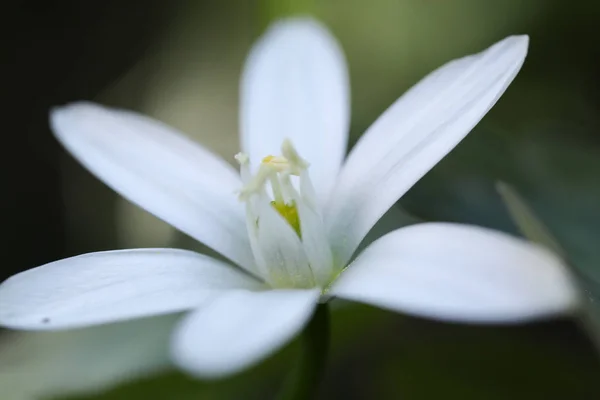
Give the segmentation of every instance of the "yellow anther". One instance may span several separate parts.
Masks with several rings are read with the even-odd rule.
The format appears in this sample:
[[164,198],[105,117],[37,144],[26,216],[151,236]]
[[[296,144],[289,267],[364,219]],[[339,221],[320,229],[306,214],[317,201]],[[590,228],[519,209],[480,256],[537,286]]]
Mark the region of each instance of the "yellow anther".
[[[270,203],[275,209],[289,224],[301,238],[301,230],[300,221],[296,204],[289,200],[297,197],[298,195],[290,180],[290,175],[294,175],[298,176],[308,167],[308,163],[300,157],[293,147],[289,140],[284,140],[282,147],[282,151],[283,155],[278,156],[268,155],[262,159],[258,170],[252,178],[245,179],[245,185],[241,190],[239,196],[240,200],[244,201],[248,201],[251,196],[256,194],[260,195],[262,194],[266,195],[266,184],[270,183],[273,201]],[[249,170],[249,159],[247,155],[243,153],[239,153],[235,157],[242,167],[242,173]],[[246,172],[246,176],[250,173]]]
[[289,139],[285,139],[282,145],[282,152],[283,156],[288,162],[290,172],[294,175],[300,175],[301,171],[306,169],[309,167],[309,163],[299,156],[297,152]]
[[279,173],[287,171],[290,167],[289,162],[285,157],[269,155],[262,159],[261,165],[265,165],[270,167]]
[[249,162],[249,156],[245,153],[239,152],[241,153],[237,153],[234,157],[237,162],[242,166],[247,165]]
[[297,208],[294,202],[290,204],[281,203],[273,201],[272,200],[271,204],[277,211],[290,225],[298,235],[301,239],[301,229],[299,217]]

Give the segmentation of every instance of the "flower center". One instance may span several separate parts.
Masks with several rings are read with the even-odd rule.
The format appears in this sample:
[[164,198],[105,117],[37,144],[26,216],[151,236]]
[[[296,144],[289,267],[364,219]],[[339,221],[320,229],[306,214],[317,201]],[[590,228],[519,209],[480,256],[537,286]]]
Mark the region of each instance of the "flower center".
[[333,264],[331,252],[311,181],[307,171],[309,164],[299,156],[288,139],[282,143],[281,155],[269,155],[263,158],[254,174],[250,173],[250,163],[247,155],[240,153],[235,156],[240,165],[243,185],[238,197],[246,203],[246,225],[258,272],[271,286],[281,288],[291,287],[296,288],[323,287],[331,280]]
[[[277,156],[269,155],[263,158],[258,171],[255,176],[249,179],[249,172],[242,171],[243,178],[246,182],[240,193],[240,199],[245,202],[253,195],[262,193],[269,182],[272,191],[273,199],[270,203],[273,207],[287,222],[294,230],[299,237],[302,237],[300,220],[295,198],[301,197],[291,182],[291,176],[298,176],[308,167],[308,163],[301,158],[297,153],[289,140],[285,140],[282,146],[282,156]],[[248,163],[248,156],[240,152],[236,157],[242,168],[247,167]]]

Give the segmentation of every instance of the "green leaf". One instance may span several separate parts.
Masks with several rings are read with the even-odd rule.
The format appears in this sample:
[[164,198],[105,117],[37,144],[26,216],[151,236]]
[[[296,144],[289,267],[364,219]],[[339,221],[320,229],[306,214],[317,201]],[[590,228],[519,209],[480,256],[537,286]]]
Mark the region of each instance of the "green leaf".
[[566,253],[548,229],[540,219],[536,217],[531,209],[514,189],[506,183],[499,182],[497,188],[513,220],[525,237],[531,241],[543,245],[561,257],[570,268],[581,295],[582,301],[582,312],[580,316],[580,322],[583,328],[588,334],[596,346],[597,350],[600,351],[600,285],[594,285],[594,282],[584,276],[568,262],[568,258]]
[[504,202],[513,220],[523,235],[531,241],[543,245],[564,259],[566,259],[566,253],[544,224],[535,216],[533,212],[520,195],[509,185],[503,182],[498,182],[496,187]]

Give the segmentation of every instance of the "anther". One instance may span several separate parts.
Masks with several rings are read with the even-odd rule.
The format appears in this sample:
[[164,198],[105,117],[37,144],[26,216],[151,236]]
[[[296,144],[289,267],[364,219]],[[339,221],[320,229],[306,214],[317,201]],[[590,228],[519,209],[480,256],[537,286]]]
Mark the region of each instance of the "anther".
[[284,139],[282,146],[282,154],[288,161],[290,173],[294,175],[299,176],[301,172],[309,167],[309,163],[302,158],[297,152],[289,139]]

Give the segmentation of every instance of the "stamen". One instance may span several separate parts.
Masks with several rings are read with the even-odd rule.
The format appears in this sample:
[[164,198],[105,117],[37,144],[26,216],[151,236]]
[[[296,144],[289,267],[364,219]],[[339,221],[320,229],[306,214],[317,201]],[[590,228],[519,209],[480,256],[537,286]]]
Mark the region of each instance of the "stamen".
[[[246,223],[251,246],[260,275],[273,287],[326,287],[333,275],[333,259],[317,202],[308,171],[309,163],[298,154],[289,140],[285,140],[282,145],[280,156],[268,155],[262,159],[254,174],[252,174],[248,155],[240,153],[234,157],[240,165],[240,171],[244,185],[240,192],[239,198],[246,203]],[[289,230],[286,223],[296,235]]]
[[286,174],[281,177],[281,182],[282,186],[286,192],[287,193],[289,194],[292,199],[292,201],[297,201],[301,198],[298,192],[291,182],[290,175]]
[[246,153],[240,152],[236,154],[235,155],[234,157],[238,163],[242,166],[250,164],[249,163],[249,157]]
[[262,159],[261,165],[267,165],[275,169],[278,173],[283,172],[289,169],[290,165],[289,161],[285,157],[269,155]]
[[239,195],[240,201],[247,201],[251,195],[258,193],[264,188],[266,182],[275,172],[272,167],[265,164],[261,164],[260,168],[255,176],[251,178],[241,190]]
[[277,156],[269,155],[263,158],[256,174],[252,177],[249,176],[249,160],[247,155],[243,153],[239,153],[235,156],[236,160],[240,163],[242,176],[245,186],[241,189],[239,197],[241,201],[248,201],[250,197],[255,194],[265,193],[265,187],[268,181],[270,183],[273,196],[271,204],[278,212],[293,228],[301,238],[301,226],[296,205],[296,201],[300,200],[300,196],[290,180],[290,175],[300,176],[310,165],[303,159],[298,154],[290,141],[286,139],[282,145],[282,156]]
[[285,205],[285,199],[283,193],[278,176],[274,174],[269,177],[274,198],[274,203],[281,205]]
[[238,153],[234,156],[235,160],[239,163],[240,167],[240,174],[243,182],[245,183],[249,181],[251,177],[250,178],[249,161],[249,156],[245,153],[239,152],[241,153]]
[[287,159],[290,167],[290,173],[294,175],[299,176],[301,172],[309,167],[309,163],[299,156],[289,139],[285,139],[282,145],[282,152],[283,156]]

